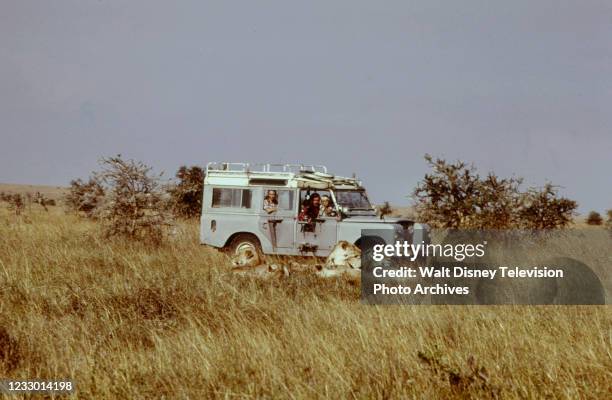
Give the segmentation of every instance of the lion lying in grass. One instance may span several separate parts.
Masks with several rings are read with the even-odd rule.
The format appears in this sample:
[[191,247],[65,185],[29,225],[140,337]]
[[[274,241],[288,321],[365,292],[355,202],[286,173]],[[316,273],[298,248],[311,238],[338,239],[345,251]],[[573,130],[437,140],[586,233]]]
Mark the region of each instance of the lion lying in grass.
[[280,279],[289,276],[289,269],[285,266],[279,266],[275,264],[268,265],[264,263],[261,256],[255,251],[249,248],[239,250],[239,253],[231,258],[232,268],[232,272],[238,275],[248,276],[263,279],[269,279],[276,278]]
[[361,251],[357,246],[346,241],[339,241],[336,245],[326,260],[325,265],[316,265],[316,275],[321,278],[335,278],[345,276],[352,280],[357,281],[361,279]]
[[358,247],[345,241],[340,241],[333,249],[323,265],[319,264],[314,265],[310,264],[304,264],[291,261],[288,265],[266,264],[262,256],[255,251],[248,248],[240,250],[238,254],[233,256],[231,260],[232,266],[232,272],[241,275],[250,276],[261,279],[283,278],[290,275],[290,271],[298,272],[312,272],[318,277],[326,279],[345,276],[352,280],[360,280],[361,274],[361,252]]

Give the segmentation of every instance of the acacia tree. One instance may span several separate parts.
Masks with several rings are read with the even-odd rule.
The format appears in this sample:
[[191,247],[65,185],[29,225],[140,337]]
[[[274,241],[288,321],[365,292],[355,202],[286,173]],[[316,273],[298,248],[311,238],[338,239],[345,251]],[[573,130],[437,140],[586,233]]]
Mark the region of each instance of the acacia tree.
[[570,223],[577,205],[575,201],[558,196],[556,188],[551,184],[547,184],[541,189],[531,188],[524,192],[520,190],[521,178],[501,178],[490,172],[484,179],[478,175],[474,167],[460,161],[449,163],[442,159],[434,159],[427,154],[425,158],[433,170],[418,184],[413,193],[417,213],[420,218],[433,226],[442,228],[493,229],[523,228],[528,229],[547,229],[563,227]]
[[178,216],[188,218],[196,217],[200,215],[202,206],[204,171],[200,166],[181,166],[175,175],[178,180],[177,184],[168,191],[172,197],[172,206],[174,213]]
[[164,228],[170,225],[171,219],[166,210],[164,195],[159,182],[160,176],[152,176],[150,167],[141,162],[132,160],[125,160],[118,156],[101,159],[102,171],[95,176],[105,189],[106,194],[100,210],[101,219],[107,236],[124,236],[136,239],[146,239],[153,243],[158,243],[163,239]]
[[450,228],[458,228],[469,224],[470,220],[476,212],[476,205],[475,201],[479,195],[479,179],[473,166],[469,166],[463,162],[449,163],[441,159],[434,160],[430,155],[425,155],[425,159],[433,169],[432,173],[426,174],[423,180],[415,189],[413,195],[416,202],[415,209],[420,218],[437,227]]
[[490,172],[485,179],[479,180],[478,185],[478,196],[475,200],[476,208],[470,227],[482,229],[504,229],[518,225],[517,220],[516,210],[520,208],[522,197],[520,193],[521,178],[500,178]]
[[572,218],[578,206],[577,202],[560,196],[559,198],[557,188],[548,182],[542,189],[530,188],[525,195],[522,206],[518,209],[518,216],[521,227],[529,229],[552,229],[565,227],[572,222]]

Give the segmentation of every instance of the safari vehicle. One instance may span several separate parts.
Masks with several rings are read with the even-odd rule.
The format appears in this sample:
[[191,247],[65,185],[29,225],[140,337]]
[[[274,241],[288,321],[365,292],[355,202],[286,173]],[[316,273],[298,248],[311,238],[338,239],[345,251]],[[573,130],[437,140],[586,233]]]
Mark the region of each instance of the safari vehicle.
[[[364,188],[358,179],[330,175],[325,166],[293,164],[212,163],[207,164],[204,184],[203,205],[200,230],[201,243],[236,253],[247,248],[269,255],[294,255],[326,257],[338,241],[344,240],[359,246],[366,240],[388,243],[394,243],[398,240],[420,243],[428,243],[428,226],[400,218],[378,217],[375,209],[369,201]],[[316,197],[323,198],[327,206],[324,214],[313,216],[312,212]],[[374,236],[362,236],[362,230],[377,231]],[[312,211],[307,219],[305,207]]]

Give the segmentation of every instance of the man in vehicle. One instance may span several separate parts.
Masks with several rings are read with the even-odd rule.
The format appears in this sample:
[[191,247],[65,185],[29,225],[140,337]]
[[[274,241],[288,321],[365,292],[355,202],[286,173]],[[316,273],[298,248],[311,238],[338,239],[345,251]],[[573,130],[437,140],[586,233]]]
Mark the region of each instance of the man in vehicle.
[[300,221],[314,222],[319,216],[320,209],[321,203],[321,196],[317,193],[313,193],[308,200],[303,203],[301,212],[298,217],[299,222]]

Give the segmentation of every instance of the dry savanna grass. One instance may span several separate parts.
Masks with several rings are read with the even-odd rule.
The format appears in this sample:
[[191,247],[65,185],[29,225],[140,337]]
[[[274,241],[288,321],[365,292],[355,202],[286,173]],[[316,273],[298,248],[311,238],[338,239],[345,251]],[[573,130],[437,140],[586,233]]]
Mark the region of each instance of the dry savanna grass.
[[[580,307],[576,306],[367,306],[359,304],[359,288],[344,281],[321,281],[307,274],[294,274],[282,281],[258,281],[230,275],[226,257],[198,244],[196,223],[184,223],[177,237],[157,248],[134,242],[102,240],[95,224],[61,212],[58,207],[47,213],[33,208],[26,218],[0,209],[0,376],[15,379],[72,377],[78,390],[72,397],[95,398],[433,398],[609,398],[612,389],[611,328],[612,317],[609,306]],[[609,249],[599,249],[600,254],[609,254]]]

